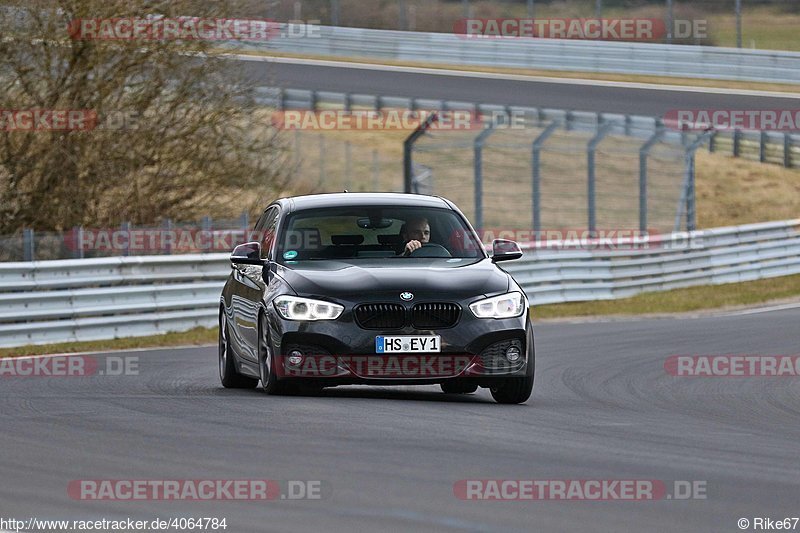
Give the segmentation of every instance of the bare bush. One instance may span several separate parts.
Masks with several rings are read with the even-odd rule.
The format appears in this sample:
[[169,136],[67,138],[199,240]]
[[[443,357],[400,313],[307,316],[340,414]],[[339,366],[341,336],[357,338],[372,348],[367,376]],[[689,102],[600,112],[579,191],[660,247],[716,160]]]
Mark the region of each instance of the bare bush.
[[235,63],[220,57],[218,41],[157,39],[147,40],[90,40],[71,37],[67,29],[75,20],[156,16],[172,18],[188,15],[212,19],[240,16],[236,2],[201,2],[166,0],[30,0],[19,10],[3,10],[1,25],[8,30],[0,44],[0,110],[88,110],[98,117],[91,131],[23,131],[0,127],[0,234],[26,227],[54,231],[78,225],[116,224],[124,220],[146,225],[167,217],[185,221],[203,214],[222,216],[254,209],[287,187],[289,174],[286,151],[272,126],[255,118],[258,107],[250,84],[238,74]]

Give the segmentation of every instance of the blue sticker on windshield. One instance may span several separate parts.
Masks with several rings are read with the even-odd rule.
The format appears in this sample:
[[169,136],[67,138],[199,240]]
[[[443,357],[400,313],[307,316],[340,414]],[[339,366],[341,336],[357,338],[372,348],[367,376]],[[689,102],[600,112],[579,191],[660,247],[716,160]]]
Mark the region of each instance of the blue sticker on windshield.
[[295,259],[298,255],[298,251],[291,250],[284,253],[283,256],[284,259],[289,260]]

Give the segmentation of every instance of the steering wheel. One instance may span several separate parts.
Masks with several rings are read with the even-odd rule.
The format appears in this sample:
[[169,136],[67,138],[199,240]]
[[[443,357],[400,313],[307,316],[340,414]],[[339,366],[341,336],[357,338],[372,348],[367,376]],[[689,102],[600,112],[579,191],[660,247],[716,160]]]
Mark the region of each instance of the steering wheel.
[[427,258],[451,258],[452,256],[450,252],[443,246],[435,243],[425,243],[419,248],[411,252],[408,257]]

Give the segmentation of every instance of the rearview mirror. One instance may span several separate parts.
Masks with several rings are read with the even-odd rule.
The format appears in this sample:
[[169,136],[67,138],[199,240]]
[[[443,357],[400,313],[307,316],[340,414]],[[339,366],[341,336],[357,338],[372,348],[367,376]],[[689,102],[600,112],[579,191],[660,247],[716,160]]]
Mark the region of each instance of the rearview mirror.
[[394,224],[394,220],[389,218],[369,217],[365,217],[357,219],[357,224],[359,228],[366,229],[385,229],[390,227]]
[[495,239],[492,245],[493,253],[492,258],[492,262],[498,262],[511,260],[515,260],[521,258],[523,254],[518,244],[514,241],[502,239]]
[[261,258],[261,247],[260,242],[248,242],[235,247],[230,257],[231,264],[233,264],[264,266],[267,262]]

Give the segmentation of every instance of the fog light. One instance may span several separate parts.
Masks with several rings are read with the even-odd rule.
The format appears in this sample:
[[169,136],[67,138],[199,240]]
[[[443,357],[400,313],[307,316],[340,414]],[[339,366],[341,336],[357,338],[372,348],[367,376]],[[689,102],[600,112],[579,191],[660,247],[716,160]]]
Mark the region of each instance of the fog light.
[[512,363],[518,361],[521,355],[520,349],[516,346],[511,345],[505,352],[505,356],[508,361]]
[[288,360],[289,364],[295,366],[300,365],[303,360],[303,353],[298,350],[294,350],[289,353]]

